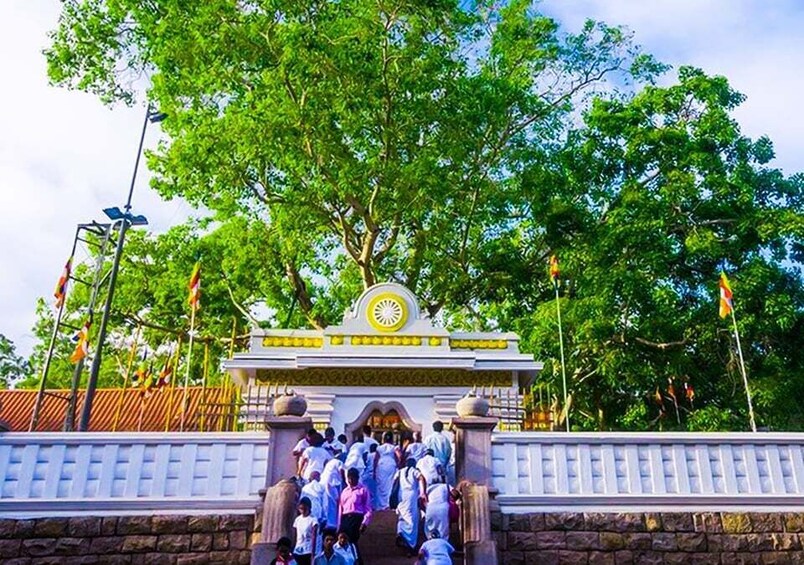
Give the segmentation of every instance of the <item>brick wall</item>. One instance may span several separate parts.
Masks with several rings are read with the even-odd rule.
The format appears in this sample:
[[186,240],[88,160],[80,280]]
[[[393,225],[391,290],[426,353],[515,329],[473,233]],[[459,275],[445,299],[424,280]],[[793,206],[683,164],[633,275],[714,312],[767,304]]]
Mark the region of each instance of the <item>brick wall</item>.
[[0,519],[0,562],[6,565],[141,564],[169,565],[190,564],[250,564],[252,536],[255,522],[255,515],[213,515],[203,516],[162,515],[156,516],[96,517],[51,518],[24,520]]
[[588,513],[542,513],[511,515],[492,513],[492,528],[500,553],[500,565],[629,565],[712,564],[716,565],[763,564],[791,565],[804,564],[804,513],[622,513],[618,514]]

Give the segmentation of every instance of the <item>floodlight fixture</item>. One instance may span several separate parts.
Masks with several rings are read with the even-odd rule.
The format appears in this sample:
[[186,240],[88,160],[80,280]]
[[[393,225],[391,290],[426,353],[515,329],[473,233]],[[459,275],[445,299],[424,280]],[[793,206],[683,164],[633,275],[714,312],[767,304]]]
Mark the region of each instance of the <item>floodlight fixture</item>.
[[115,221],[123,219],[125,215],[120,209],[121,208],[114,206],[116,207],[112,207],[103,209],[104,214],[113,221]]

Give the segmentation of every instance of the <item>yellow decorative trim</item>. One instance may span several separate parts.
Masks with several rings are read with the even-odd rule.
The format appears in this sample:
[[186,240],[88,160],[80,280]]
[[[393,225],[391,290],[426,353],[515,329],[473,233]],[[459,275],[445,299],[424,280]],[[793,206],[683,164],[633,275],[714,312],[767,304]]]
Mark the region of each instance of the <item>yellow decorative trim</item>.
[[302,370],[277,370],[257,369],[256,374],[258,381],[285,383],[289,386],[307,386],[378,387],[382,386],[399,387],[468,387],[479,386],[510,387],[512,383],[511,371],[472,371],[456,369],[396,369],[374,368],[370,369],[352,368],[309,368]]
[[[377,294],[369,301],[366,312],[367,320],[374,329],[381,332],[394,332],[403,327],[408,317],[408,309],[405,300],[400,296],[394,293],[387,292]],[[380,316],[387,314],[386,319],[381,319]],[[377,311],[378,307],[382,309],[382,313]]]
[[265,336],[262,341],[262,347],[292,347],[315,348],[321,348],[323,345],[323,338],[278,336]]
[[[420,336],[389,336],[349,336],[351,346],[421,346],[425,339],[427,339],[430,345],[441,345],[441,338],[436,337],[424,338]],[[434,344],[434,340],[438,342]]]
[[440,337],[430,337],[428,341],[429,345],[435,347],[440,346],[442,341]]
[[331,337],[330,341],[331,345],[342,345],[344,342],[344,337],[339,335],[336,335]]
[[505,340],[475,340],[451,339],[450,344],[451,348],[456,349],[507,349],[509,343]]

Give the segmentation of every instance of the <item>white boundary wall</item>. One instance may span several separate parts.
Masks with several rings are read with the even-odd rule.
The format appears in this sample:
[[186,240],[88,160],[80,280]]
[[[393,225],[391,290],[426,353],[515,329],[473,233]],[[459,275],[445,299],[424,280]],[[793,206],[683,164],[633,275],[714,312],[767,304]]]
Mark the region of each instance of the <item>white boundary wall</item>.
[[804,511],[804,433],[551,433],[529,432],[525,433],[493,433],[492,438],[492,484],[499,492],[497,499],[503,512],[604,511],[612,512],[734,510],[777,511]]
[[0,433],[0,517],[121,514],[182,512],[190,513],[254,511],[259,502],[259,490],[265,488],[268,463],[268,433]]

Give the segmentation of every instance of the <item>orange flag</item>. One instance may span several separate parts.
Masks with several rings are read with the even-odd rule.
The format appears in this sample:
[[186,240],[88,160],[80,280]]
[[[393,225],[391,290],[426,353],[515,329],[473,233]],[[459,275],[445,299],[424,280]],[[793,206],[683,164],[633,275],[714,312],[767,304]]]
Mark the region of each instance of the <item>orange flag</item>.
[[560,273],[559,268],[558,260],[556,255],[552,255],[550,258],[550,277],[554,284],[557,284]]
[[70,357],[70,361],[73,363],[77,363],[85,357],[88,353],[88,349],[89,331],[91,322],[87,321],[73,338],[77,342],[74,350]]
[[196,262],[189,281],[189,293],[188,302],[193,310],[197,310],[200,306],[200,293],[201,295],[200,286],[201,286],[200,279],[200,270],[201,272],[200,262]]
[[60,277],[56,287],[54,291],[54,295],[56,299],[55,306],[56,308],[60,308],[63,304],[66,297],[67,287],[70,275],[71,275],[71,266],[73,257],[70,257],[66,263],[62,274]]
[[727,277],[725,273],[721,272],[719,284],[720,293],[719,306],[719,314],[721,318],[727,317],[733,310],[733,306],[732,291]]

